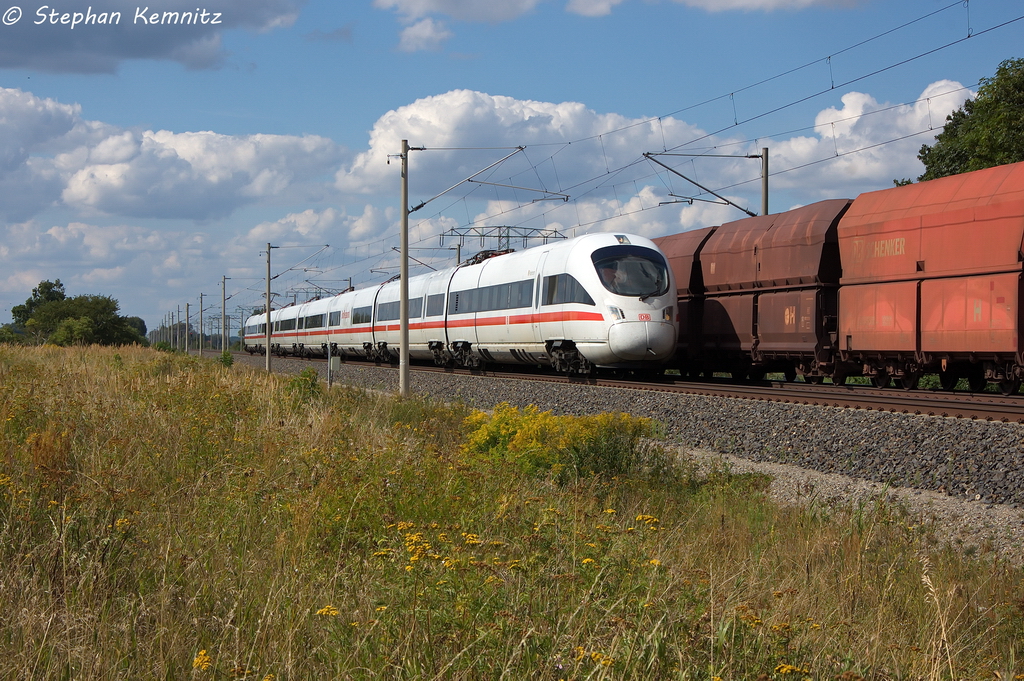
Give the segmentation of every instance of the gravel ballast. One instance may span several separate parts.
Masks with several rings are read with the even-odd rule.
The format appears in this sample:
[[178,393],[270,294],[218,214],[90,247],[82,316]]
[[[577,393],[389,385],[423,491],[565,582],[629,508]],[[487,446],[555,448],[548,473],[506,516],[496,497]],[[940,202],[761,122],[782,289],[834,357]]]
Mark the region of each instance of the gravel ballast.
[[[458,401],[486,410],[503,401],[516,406],[534,405],[557,414],[577,414],[621,411],[653,418],[665,424],[669,436],[684,450],[701,459],[722,458],[735,472],[760,471],[773,476],[772,495],[784,503],[805,503],[812,500],[833,503],[883,497],[903,503],[914,512],[934,518],[944,536],[958,546],[995,551],[1017,563],[1024,562],[1024,425],[717,397],[439,373],[413,372],[410,381],[412,391],[440,401]],[[398,370],[348,363],[335,373],[336,382],[377,390],[397,391]],[[274,358],[274,371],[296,372],[308,364],[294,360]],[[263,367],[264,357],[239,358],[243,362]],[[326,363],[313,365],[326,377]]]

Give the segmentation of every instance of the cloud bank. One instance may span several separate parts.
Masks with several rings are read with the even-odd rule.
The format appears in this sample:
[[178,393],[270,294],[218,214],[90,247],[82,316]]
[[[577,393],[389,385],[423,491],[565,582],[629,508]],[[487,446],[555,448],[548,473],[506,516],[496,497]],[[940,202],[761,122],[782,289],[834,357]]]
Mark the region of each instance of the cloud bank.
[[[328,244],[368,270],[364,255],[372,252],[378,267],[395,259],[390,248],[398,228],[399,164],[388,156],[400,152],[402,138],[426,150],[410,152],[410,203],[425,202],[464,178],[475,177],[412,215],[413,239],[435,247],[437,236],[453,227],[509,225],[559,230],[567,236],[592,231],[620,231],[655,236],[742,218],[737,209],[700,200],[680,204],[680,197],[712,198],[680,178],[643,158],[646,151],[710,149],[741,155],[771,149],[771,210],[883,188],[894,179],[920,175],[917,149],[941,129],[945,116],[972,94],[958,83],[943,80],[927,86],[916,104],[893,106],[862,92],[848,92],[834,105],[821,109],[803,133],[779,136],[708,135],[701,127],[673,117],[632,118],[593,110],[578,102],[541,102],[462,89],[419,99],[380,116],[370,131],[366,148],[354,155],[328,139],[319,136],[249,135],[128,129],[84,118],[79,107],[14,89],[0,89],[0,189],[7,198],[0,206],[0,258],[9,273],[0,280],[0,291],[27,291],[41,279],[59,276],[75,289],[102,287],[117,296],[155,298],[214,269],[229,276],[250,277],[264,244]],[[756,210],[761,196],[757,161],[659,157],[685,174]],[[442,251],[422,258],[443,264],[452,254]],[[509,159],[477,174],[506,155]]]
[[[163,0],[157,8],[123,0],[92,0],[71,5],[37,5],[26,8],[16,24],[2,27],[3,40],[0,44],[0,67],[22,68],[61,73],[113,73],[123,61],[133,59],[150,59],[175,61],[191,69],[215,68],[225,61],[221,35],[227,30],[238,29],[265,31],[293,24],[304,0],[218,0],[217,6],[208,10],[208,16],[201,16],[203,9],[191,0]],[[154,12],[159,15],[157,22],[153,21]]]

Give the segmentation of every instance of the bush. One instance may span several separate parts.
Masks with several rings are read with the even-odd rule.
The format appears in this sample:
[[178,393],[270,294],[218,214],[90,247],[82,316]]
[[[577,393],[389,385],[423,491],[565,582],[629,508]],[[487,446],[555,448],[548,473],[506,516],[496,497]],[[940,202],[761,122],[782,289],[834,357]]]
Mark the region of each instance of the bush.
[[233,357],[232,353],[228,350],[224,350],[219,357],[219,361],[223,366],[227,367],[231,367],[233,364]]
[[309,405],[320,400],[322,396],[322,388],[317,371],[311,367],[307,367],[296,376],[290,379],[285,389],[287,393],[291,398],[293,406],[297,408]]
[[528,474],[551,473],[560,484],[576,478],[593,476],[609,478],[619,475],[665,469],[668,460],[662,448],[647,439],[659,435],[659,429],[653,420],[622,413],[609,413],[587,416],[555,416],[549,411],[541,412],[532,404],[521,410],[504,402],[490,414],[478,411],[467,417],[466,424],[470,431],[462,452],[512,462]]

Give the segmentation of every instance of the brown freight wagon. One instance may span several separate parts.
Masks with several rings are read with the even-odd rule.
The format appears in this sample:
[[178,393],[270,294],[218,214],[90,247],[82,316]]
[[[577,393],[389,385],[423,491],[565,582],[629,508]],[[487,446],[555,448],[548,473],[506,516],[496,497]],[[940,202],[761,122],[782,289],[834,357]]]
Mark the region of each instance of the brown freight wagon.
[[708,227],[652,239],[665,255],[674,273],[677,285],[677,305],[680,327],[674,364],[684,376],[696,376],[701,370],[702,366],[699,340],[701,336],[704,296],[703,278],[699,257],[700,248],[717,227]]
[[799,373],[813,381],[833,373],[837,317],[836,307],[840,274],[837,223],[850,202],[846,199],[825,201],[783,213],[740,220],[717,227],[669,236],[656,241],[668,258],[679,283],[679,303],[682,319],[679,356],[688,373],[726,372],[738,377],[762,378],[766,372],[781,371],[791,380]]
[[839,238],[843,269],[840,303],[839,339],[841,359],[873,378],[876,385],[885,385],[895,376],[907,389],[915,386],[921,373],[938,371],[943,387],[951,389],[960,378],[967,378],[973,391],[982,389],[987,382],[996,382],[1005,393],[1016,392],[1024,375],[1024,350],[1020,333],[1022,321],[1022,275],[1024,259],[1024,163],[1003,166],[861,195],[839,223]]

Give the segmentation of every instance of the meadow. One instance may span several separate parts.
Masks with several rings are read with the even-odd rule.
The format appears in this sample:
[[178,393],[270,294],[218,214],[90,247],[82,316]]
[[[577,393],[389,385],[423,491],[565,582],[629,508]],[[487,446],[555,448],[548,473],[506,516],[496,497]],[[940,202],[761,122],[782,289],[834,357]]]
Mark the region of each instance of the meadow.
[[314,375],[276,375],[142,348],[0,348],[0,679],[760,679],[1024,679],[1024,572],[988,553],[966,556],[938,543],[927,521],[882,500],[854,505],[778,506],[767,497],[765,477],[733,474],[723,463],[708,472],[658,438],[658,424],[623,415],[571,418],[502,406],[486,414],[455,405],[323,385]]

